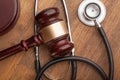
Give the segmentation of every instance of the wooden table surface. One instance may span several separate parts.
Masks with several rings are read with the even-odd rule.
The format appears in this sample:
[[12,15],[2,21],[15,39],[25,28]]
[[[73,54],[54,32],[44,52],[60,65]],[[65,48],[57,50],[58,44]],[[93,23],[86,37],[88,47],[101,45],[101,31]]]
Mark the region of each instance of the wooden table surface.
[[[66,0],[70,18],[72,33],[73,38],[75,46],[75,54],[76,56],[80,56],[88,58],[94,61],[100,65],[105,71],[107,74],[108,72],[108,60],[106,50],[101,38],[95,28],[96,27],[88,27],[80,22],[77,16],[77,11],[78,7],[82,0]],[[26,52],[23,51],[4,60],[0,61],[0,80],[35,80],[36,75],[34,67],[34,61],[35,59],[34,52],[33,48]],[[6,34],[2,36],[0,36],[0,50],[2,50],[18,43],[22,40],[24,40],[28,38],[33,35],[34,23],[34,15],[33,17],[34,9],[34,0],[20,0],[20,15],[18,20],[16,24],[12,30]],[[108,38],[111,46],[112,48],[114,58],[115,70],[114,80],[120,80],[120,13],[120,1],[118,0],[102,0],[105,5],[107,9],[107,15],[104,22],[102,24]],[[45,72],[45,74],[54,80],[70,80],[70,73],[69,66],[69,62],[64,62],[53,66]],[[78,67],[77,80],[102,80],[101,78],[95,70],[89,66],[83,63],[78,63]],[[62,3],[61,5],[61,0],[39,0],[39,5],[38,12],[46,8],[53,7],[57,7],[59,8],[61,12],[60,17],[64,19],[65,21],[65,18]],[[40,54],[41,64],[43,65],[48,62],[48,61],[52,59],[48,56],[51,54],[47,50],[45,45],[41,45],[39,49],[40,49]],[[47,80],[44,76],[42,80]]]

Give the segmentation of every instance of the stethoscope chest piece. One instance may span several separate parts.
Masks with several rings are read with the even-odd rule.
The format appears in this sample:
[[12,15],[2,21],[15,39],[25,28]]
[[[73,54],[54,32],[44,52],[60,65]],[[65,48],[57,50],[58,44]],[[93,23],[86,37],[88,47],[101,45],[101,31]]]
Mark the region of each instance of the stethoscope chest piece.
[[100,23],[105,19],[106,13],[106,9],[103,3],[99,0],[83,0],[83,1],[80,5],[78,9],[78,16],[81,22],[82,22],[86,25],[91,26],[95,26],[94,20],[96,20]]

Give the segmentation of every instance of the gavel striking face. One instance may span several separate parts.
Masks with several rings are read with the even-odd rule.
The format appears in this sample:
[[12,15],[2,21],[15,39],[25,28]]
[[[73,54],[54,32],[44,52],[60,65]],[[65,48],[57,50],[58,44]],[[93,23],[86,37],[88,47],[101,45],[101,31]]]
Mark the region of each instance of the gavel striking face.
[[51,8],[44,10],[41,12],[35,17],[37,25],[38,25],[39,29],[38,32],[40,33],[37,35],[35,35],[30,38],[26,40],[22,40],[21,43],[10,48],[6,49],[2,51],[0,51],[0,59],[2,59],[14,54],[23,50],[26,50],[27,52],[28,49],[37,45],[41,45],[43,43],[48,46],[49,49],[52,57],[62,57],[69,53],[70,53],[74,46],[73,43],[70,42],[68,38],[69,38],[69,36],[67,28],[64,21],[63,20],[58,18],[59,14],[59,10],[56,8]]

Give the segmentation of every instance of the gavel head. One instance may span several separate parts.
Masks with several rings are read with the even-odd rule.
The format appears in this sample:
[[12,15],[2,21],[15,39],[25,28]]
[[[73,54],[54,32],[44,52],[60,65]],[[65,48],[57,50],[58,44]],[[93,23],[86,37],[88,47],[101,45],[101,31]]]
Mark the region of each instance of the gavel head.
[[45,44],[49,47],[51,55],[51,56],[56,57],[62,57],[68,54],[69,53],[70,53],[74,46],[73,43],[70,42],[68,38],[69,38],[69,34],[67,28],[67,26],[66,26],[64,21],[63,20],[58,18],[59,14],[59,12],[58,8],[51,8],[44,10],[38,14],[35,18],[37,23],[39,27],[39,32],[42,38],[44,43],[47,43]]

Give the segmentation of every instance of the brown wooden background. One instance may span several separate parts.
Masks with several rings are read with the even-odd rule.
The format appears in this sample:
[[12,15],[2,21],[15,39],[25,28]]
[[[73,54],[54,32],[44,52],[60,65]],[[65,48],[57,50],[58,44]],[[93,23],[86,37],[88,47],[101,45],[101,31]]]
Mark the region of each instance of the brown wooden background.
[[[69,12],[73,38],[74,39],[76,54],[78,56],[86,57],[94,61],[100,65],[105,71],[107,74],[108,72],[108,61],[106,53],[106,50],[102,41],[99,35],[94,27],[88,27],[81,23],[78,18],[77,15],[77,11],[78,7],[82,0],[65,0],[67,1],[67,5]],[[35,74],[34,63],[34,53],[33,49],[31,49],[27,52],[21,52],[2,61],[0,61],[0,80],[35,80],[36,72]],[[20,14],[19,18],[14,28],[8,33],[3,36],[0,36],[0,50],[2,50],[6,48],[14,45],[18,43],[22,40],[24,40],[28,38],[32,35],[33,35],[34,19],[33,13],[34,5],[34,0],[20,0],[20,8],[21,6]],[[115,66],[115,73],[114,80],[120,80],[120,1],[118,0],[102,0],[105,5],[106,5],[107,9],[107,15],[105,21],[101,24],[103,25],[113,51]],[[69,62],[64,62],[49,68],[51,69],[47,70],[46,74],[54,80],[70,80],[70,71],[68,71],[68,66]],[[77,64],[79,65],[78,69],[77,80],[101,80],[100,76],[97,73],[94,69],[87,65],[82,63]],[[59,8],[61,12],[60,17],[65,18],[62,3],[61,5],[61,0],[39,0],[39,7],[38,12],[39,12],[44,9],[50,7],[57,7]],[[43,44],[41,47],[40,45],[40,56],[42,65],[49,61],[51,59],[47,50]],[[44,78],[43,76],[43,80],[47,80]]]

